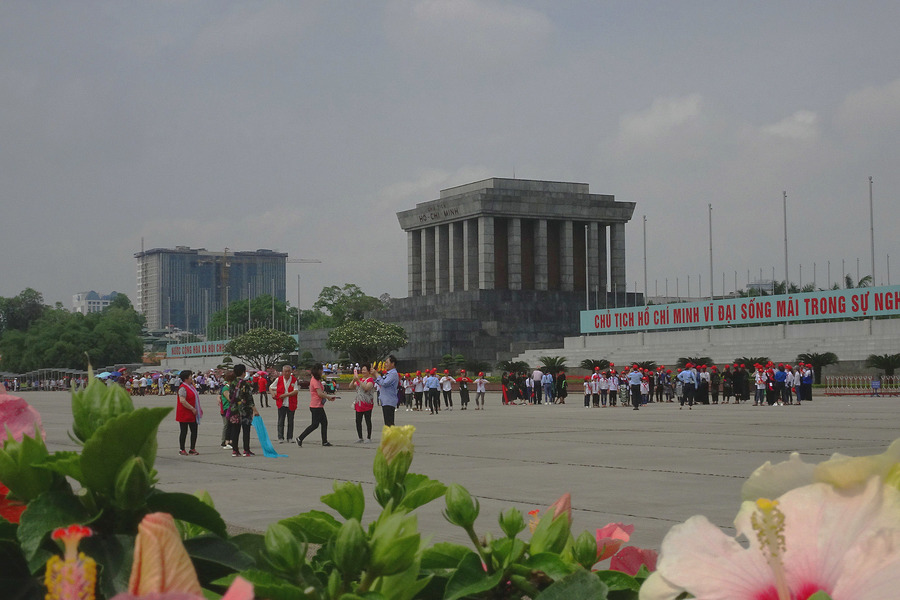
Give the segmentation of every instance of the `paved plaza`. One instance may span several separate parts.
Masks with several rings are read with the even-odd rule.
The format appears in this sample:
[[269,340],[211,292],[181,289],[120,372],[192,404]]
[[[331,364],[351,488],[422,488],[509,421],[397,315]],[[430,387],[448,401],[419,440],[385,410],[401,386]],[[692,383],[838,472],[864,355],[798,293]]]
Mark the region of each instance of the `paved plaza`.
[[[489,394],[487,411],[453,409],[434,416],[424,412],[397,412],[397,425],[414,424],[416,452],[412,471],[464,485],[482,504],[476,530],[500,534],[496,519],[500,509],[514,505],[524,512],[547,506],[565,492],[571,492],[575,532],[595,529],[613,521],[636,524],[633,544],[657,548],[669,527],[699,512],[728,530],[740,504],[739,490],[746,477],[763,462],[787,460],[790,451],[800,451],[810,462],[826,459],[835,451],[855,456],[880,452],[900,434],[897,398],[819,397],[804,406],[758,407],[747,405],[712,405],[680,410],[677,404],[652,404],[638,411],[624,408],[584,409],[581,396],[571,396],[566,406],[501,406],[499,394]],[[200,425],[199,456],[179,456],[174,412],[160,427],[158,456],[159,486],[169,491],[208,490],[226,521],[233,527],[263,531],[268,523],[310,509],[328,509],[318,501],[335,479],[361,482],[367,495],[367,520],[377,515],[373,489],[372,460],[378,443],[357,444],[349,391],[341,399],[328,405],[329,439],[335,447],[324,448],[316,431],[299,448],[295,443],[275,446],[288,458],[264,458],[253,433],[255,457],[237,458],[219,447],[221,427],[214,396],[201,396],[207,416]],[[61,392],[24,393],[24,397],[41,411],[51,451],[77,449],[65,432],[71,427],[69,394]],[[441,514],[443,499],[419,509],[420,529],[437,541],[467,542],[461,530],[448,524]],[[174,396],[134,398],[136,406],[175,406]],[[271,436],[275,438],[276,408],[260,408]],[[297,410],[296,435],[309,423],[309,411]],[[379,408],[375,408],[373,439],[379,439],[382,421]]]

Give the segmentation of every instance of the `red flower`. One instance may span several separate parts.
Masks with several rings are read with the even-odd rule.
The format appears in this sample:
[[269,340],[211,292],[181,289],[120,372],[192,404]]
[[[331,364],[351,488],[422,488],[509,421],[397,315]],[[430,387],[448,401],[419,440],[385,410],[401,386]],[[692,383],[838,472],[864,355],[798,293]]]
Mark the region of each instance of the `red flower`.
[[650,572],[655,571],[658,557],[658,553],[654,550],[648,549],[644,549],[632,546],[626,546],[620,550],[610,561],[610,569],[626,573],[633,576],[640,570],[641,565],[645,565]]
[[18,524],[22,513],[26,510],[26,505],[17,501],[8,499],[9,489],[0,482],[0,516],[10,522]]

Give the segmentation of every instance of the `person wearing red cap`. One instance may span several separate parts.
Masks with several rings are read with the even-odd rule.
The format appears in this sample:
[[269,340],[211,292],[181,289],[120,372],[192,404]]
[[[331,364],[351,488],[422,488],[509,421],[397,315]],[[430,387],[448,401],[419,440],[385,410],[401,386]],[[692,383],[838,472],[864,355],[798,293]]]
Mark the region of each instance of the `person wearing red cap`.
[[767,383],[768,379],[766,374],[762,365],[756,363],[754,377],[756,388],[754,402],[753,406],[763,406],[766,401],[765,394],[767,387]]
[[412,377],[410,373],[406,373],[401,380],[404,393],[404,405],[407,412],[412,411],[413,409],[413,392]]
[[423,397],[425,388],[424,385],[424,378],[420,370],[416,372],[415,376],[412,380],[413,390],[413,394],[415,401],[414,411],[421,411],[423,407]]
[[452,394],[452,386],[454,379],[449,373],[449,370],[445,369],[442,377],[440,378],[441,390],[444,402],[444,408],[452,411],[453,407]]
[[469,402],[469,385],[473,381],[468,377],[467,377],[465,369],[461,369],[460,374],[456,379],[459,389],[461,410],[467,410],[467,406]]
[[724,368],[721,376],[722,380],[722,403],[727,405],[730,401],[730,398],[733,394],[733,375],[730,369],[730,365],[726,365]]
[[703,364],[698,366],[696,370],[697,380],[696,404],[710,405],[710,398],[709,394],[710,390],[710,374],[708,371],[707,365]]
[[475,410],[483,410],[485,406],[484,397],[485,399],[486,387],[488,381],[484,376],[484,372],[479,372],[478,377],[474,382],[476,387],[475,394],[475,400],[476,406]]
[[432,415],[440,412],[440,394],[439,390],[440,384],[435,368],[428,371],[427,376],[424,381],[425,391],[425,398],[426,406]]
[[608,381],[608,387],[609,407],[615,407],[617,403],[619,380],[618,375],[614,369],[611,369]]

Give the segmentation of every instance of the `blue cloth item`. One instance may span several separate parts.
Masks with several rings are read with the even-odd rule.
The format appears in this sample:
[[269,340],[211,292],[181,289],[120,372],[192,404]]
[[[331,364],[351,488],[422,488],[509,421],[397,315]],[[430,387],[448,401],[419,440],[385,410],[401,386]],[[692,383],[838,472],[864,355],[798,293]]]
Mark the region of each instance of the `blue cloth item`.
[[252,422],[265,457],[287,457],[287,455],[277,453],[272,444],[268,434],[262,417],[257,415],[253,417]]

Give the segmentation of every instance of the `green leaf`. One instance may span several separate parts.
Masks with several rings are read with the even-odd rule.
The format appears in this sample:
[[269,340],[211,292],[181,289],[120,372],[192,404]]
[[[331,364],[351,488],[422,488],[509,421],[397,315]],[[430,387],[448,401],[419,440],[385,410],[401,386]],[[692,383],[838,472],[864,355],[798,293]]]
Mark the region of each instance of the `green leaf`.
[[39,434],[35,434],[35,438],[25,435],[20,443],[11,438],[7,438],[0,451],[0,479],[18,499],[24,502],[29,502],[51,488],[57,477],[54,473],[41,469],[36,469],[35,465],[44,461],[49,454],[43,440]]
[[552,584],[537,596],[534,600],[603,600],[607,598],[608,588],[596,575],[583,569],[579,570]]
[[819,591],[808,597],[808,600],[832,600],[830,595],[823,591]]
[[39,598],[43,598],[46,591],[39,579],[32,576],[27,563],[18,544],[14,541],[4,540],[0,542],[0,587],[3,591],[3,597],[12,600],[29,600]]
[[29,563],[33,565],[33,559],[36,555],[45,537],[55,529],[73,524],[88,524],[100,515],[90,515],[71,492],[52,491],[42,494],[28,504],[27,509],[22,513],[17,533],[24,554]]
[[189,522],[198,525],[223,538],[227,538],[226,524],[216,509],[205,503],[194,495],[183,493],[171,493],[154,490],[147,498],[147,503],[148,512],[166,512],[172,515],[175,519]]
[[471,550],[464,546],[450,543],[438,543],[431,547],[424,550],[421,560],[421,565],[422,569],[455,569],[467,555],[474,554]]
[[606,584],[610,591],[624,590],[639,591],[641,583],[627,573],[611,570],[596,571],[596,575]]
[[186,540],[184,545],[194,565],[201,585],[205,586],[215,580],[230,574],[254,567],[255,563],[252,558],[240,550],[236,544],[213,535],[208,534]]
[[431,575],[419,580],[418,578],[420,571],[419,561],[417,559],[409,568],[402,572],[394,575],[379,578],[373,589],[385,598],[392,600],[411,600],[431,582]]
[[73,479],[84,484],[84,477],[81,467],[81,458],[79,452],[69,451],[60,451],[48,456],[41,463],[35,464],[35,467],[48,470]]
[[523,564],[530,569],[534,571],[539,571],[544,573],[553,580],[559,580],[575,572],[578,567],[564,561],[556,554],[548,552],[534,555],[528,558]]
[[503,571],[498,571],[493,574],[489,574],[485,571],[480,558],[476,553],[470,553],[460,562],[457,570],[451,577],[446,586],[444,600],[458,600],[465,597],[480,594],[492,589],[498,585],[504,576]]
[[265,548],[265,542],[264,535],[256,533],[244,533],[230,537],[229,541],[239,548],[240,551],[247,555],[253,560],[255,564],[260,564]]
[[408,473],[404,479],[403,485],[405,489],[405,493],[400,503],[400,506],[409,510],[413,510],[443,496],[447,489],[444,484],[436,480],[431,479],[425,475]]
[[93,436],[86,441],[81,456],[81,466],[86,484],[94,491],[113,497],[115,481],[119,470],[126,461],[135,456],[141,457],[148,471],[153,468],[157,447],[157,430],[161,421],[171,410],[170,406],[160,408],[143,408],[113,418],[97,429]]
[[334,492],[321,497],[322,502],[335,510],[345,519],[355,519],[361,522],[365,506],[365,499],[361,484],[349,482],[345,482],[340,485],[336,480],[333,484]]
[[526,549],[525,543],[521,540],[507,537],[498,540],[494,540],[491,545],[493,560],[498,563],[505,569],[517,561],[523,556]]
[[267,572],[254,569],[250,569],[218,579],[212,584],[227,587],[239,575],[254,585],[254,597],[270,600],[295,600],[306,597],[302,588]]
[[289,528],[298,539],[314,544],[324,544],[333,538],[341,526],[334,517],[327,513],[320,511],[312,510],[278,522]]
[[131,568],[133,561],[134,536],[124,535],[94,535],[81,541],[79,549],[95,560],[98,565],[98,588],[106,598],[111,598],[118,593],[127,591]]

